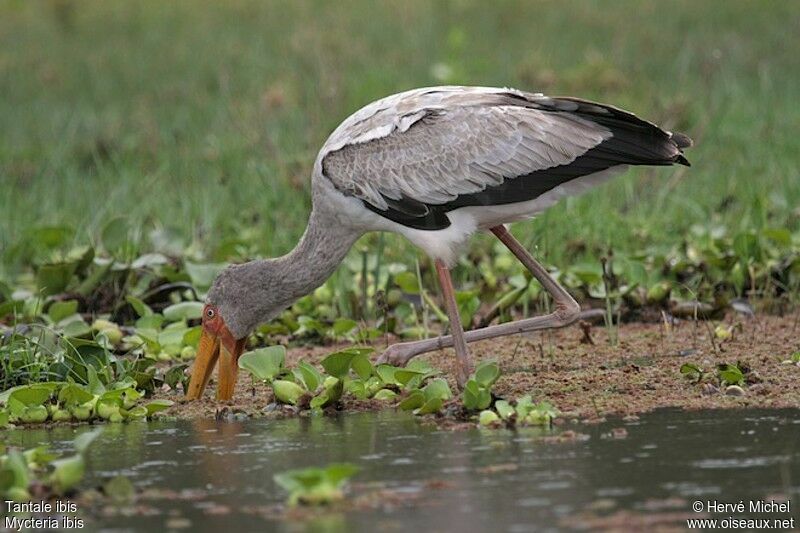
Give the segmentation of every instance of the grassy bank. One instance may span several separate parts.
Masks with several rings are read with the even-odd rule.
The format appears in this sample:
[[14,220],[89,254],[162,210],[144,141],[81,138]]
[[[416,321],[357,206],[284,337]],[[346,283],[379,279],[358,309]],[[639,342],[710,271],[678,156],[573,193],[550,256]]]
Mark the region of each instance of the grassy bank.
[[[800,6],[789,2],[540,2],[393,2],[288,2],[176,3],[62,2],[0,2],[0,181],[0,247],[7,276],[29,266],[42,251],[33,233],[41,226],[64,226],[63,246],[97,241],[104,225],[115,216],[124,215],[130,238],[144,251],[167,247],[204,260],[228,260],[286,252],[302,232],[309,206],[308,178],[317,149],[340,120],[374,98],[412,87],[445,83],[505,85],[557,94],[566,93],[614,103],[695,138],[691,169],[635,170],[583,198],[564,202],[536,221],[518,225],[517,231],[549,263],[562,268],[574,261],[593,261],[608,249],[629,253],[653,244],[677,245],[693,226],[725,226],[730,232],[786,227],[797,231],[800,190],[797,167],[800,142],[792,125],[800,124],[800,60],[788,44],[799,31]],[[395,236],[388,236],[389,258],[408,263],[414,250]]]

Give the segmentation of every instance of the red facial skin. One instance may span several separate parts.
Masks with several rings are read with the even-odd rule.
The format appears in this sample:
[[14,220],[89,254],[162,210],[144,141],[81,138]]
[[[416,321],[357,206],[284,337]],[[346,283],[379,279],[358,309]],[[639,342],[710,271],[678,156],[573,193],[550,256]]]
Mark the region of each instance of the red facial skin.
[[236,340],[226,326],[216,307],[207,303],[204,307],[202,317],[202,328],[208,333],[219,339],[221,344],[231,353],[236,353],[237,345],[241,343]]

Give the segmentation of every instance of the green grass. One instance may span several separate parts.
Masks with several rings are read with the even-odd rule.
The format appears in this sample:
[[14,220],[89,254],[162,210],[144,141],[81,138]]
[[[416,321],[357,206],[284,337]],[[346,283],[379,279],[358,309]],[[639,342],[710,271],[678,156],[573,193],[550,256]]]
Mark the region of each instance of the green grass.
[[[698,143],[688,155],[692,169],[637,169],[582,198],[566,201],[533,222],[517,225],[516,230],[549,263],[563,268],[571,261],[592,260],[609,248],[630,252],[652,243],[679,243],[692,225],[725,225],[733,232],[746,228],[798,227],[800,191],[797,166],[800,149],[800,56],[792,45],[800,31],[800,4],[789,2],[627,2],[212,2],[5,1],[0,4],[0,272],[16,273],[29,262],[31,230],[44,225],[67,225],[75,230],[74,244],[92,241],[109,218],[122,215],[147,250],[152,229],[168,229],[193,256],[213,260],[285,253],[302,233],[310,205],[309,178],[315,154],[331,130],[350,113],[374,99],[413,87],[446,83],[507,86],[596,99],[627,108],[670,129],[685,131]],[[390,258],[409,262],[412,246],[391,235],[385,247]]]

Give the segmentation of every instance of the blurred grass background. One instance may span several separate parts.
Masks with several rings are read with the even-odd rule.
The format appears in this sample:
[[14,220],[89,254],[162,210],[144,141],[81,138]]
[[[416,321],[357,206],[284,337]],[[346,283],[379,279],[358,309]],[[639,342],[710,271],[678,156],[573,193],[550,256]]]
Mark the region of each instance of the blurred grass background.
[[[30,257],[31,230],[46,225],[68,226],[75,245],[93,240],[108,219],[122,214],[145,250],[153,228],[182,242],[192,255],[216,260],[285,253],[302,233],[310,205],[309,175],[317,151],[333,128],[349,114],[374,99],[414,87],[443,84],[510,86],[526,90],[579,96],[614,104],[695,138],[691,169],[636,169],[583,197],[565,201],[535,221],[517,225],[516,230],[550,264],[560,265],[611,249],[630,250],[656,242],[679,243],[693,224],[724,225],[730,228],[798,227],[800,140],[800,57],[794,44],[800,34],[800,3],[776,1],[620,1],[498,2],[464,1],[330,2],[314,1],[142,2],[2,0],[0,4],[0,242],[3,269],[14,271]],[[391,235],[387,250],[399,258],[411,258],[412,246]]]

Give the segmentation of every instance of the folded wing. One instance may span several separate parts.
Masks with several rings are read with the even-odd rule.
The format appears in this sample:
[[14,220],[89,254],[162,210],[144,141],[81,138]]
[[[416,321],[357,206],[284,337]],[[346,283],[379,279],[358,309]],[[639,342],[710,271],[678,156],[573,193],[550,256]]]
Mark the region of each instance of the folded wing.
[[569,180],[621,164],[645,165],[688,164],[680,150],[690,142],[685,136],[675,136],[631,114],[612,107],[570,98],[553,98],[505,89],[447,87],[411,91],[372,104],[344,122],[331,137],[321,153],[322,174],[341,192],[361,199],[369,209],[399,223],[423,229],[440,229],[449,225],[446,211],[468,205],[496,205],[530,200]]

